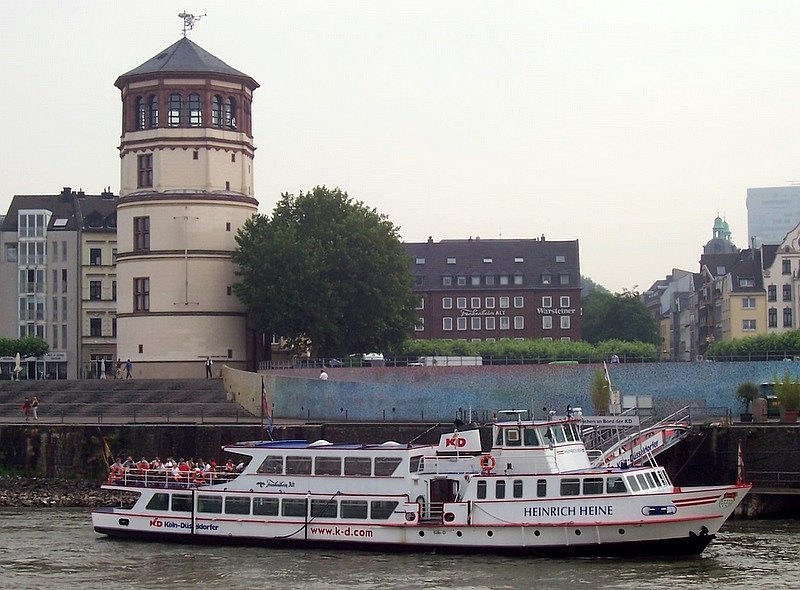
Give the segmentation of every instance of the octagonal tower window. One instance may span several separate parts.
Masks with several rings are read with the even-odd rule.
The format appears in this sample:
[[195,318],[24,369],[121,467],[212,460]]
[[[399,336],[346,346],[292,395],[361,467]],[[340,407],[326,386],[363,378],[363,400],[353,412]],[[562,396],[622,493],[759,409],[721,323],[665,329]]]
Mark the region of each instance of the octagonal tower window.
[[189,126],[198,127],[202,125],[202,103],[199,95],[195,93],[191,93],[188,98]]
[[148,98],[148,124],[150,128],[154,128],[158,127],[159,117],[158,102],[158,98],[154,95],[150,95]]
[[168,123],[169,127],[178,127],[181,123],[181,117],[182,99],[181,95],[177,93],[172,93],[169,98]]

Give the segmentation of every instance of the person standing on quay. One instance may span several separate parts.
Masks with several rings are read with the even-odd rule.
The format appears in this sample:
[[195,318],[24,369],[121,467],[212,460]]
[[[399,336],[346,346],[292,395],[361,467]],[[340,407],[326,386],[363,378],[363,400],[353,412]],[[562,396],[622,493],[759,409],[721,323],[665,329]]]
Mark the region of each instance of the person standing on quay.
[[33,396],[30,404],[33,417],[34,420],[38,420],[38,410],[39,404],[38,397],[34,396]]
[[209,378],[207,379],[213,378],[212,368],[213,366],[213,362],[209,355],[207,357],[205,361],[206,378]]
[[31,411],[31,403],[28,397],[25,397],[22,405],[21,408],[23,412],[25,417],[25,421],[28,422],[30,417]]
[[320,380],[328,380],[328,375],[324,368],[322,369],[321,369],[319,377]]
[[132,378],[132,361],[128,358],[125,365],[126,373],[126,379],[128,378]]

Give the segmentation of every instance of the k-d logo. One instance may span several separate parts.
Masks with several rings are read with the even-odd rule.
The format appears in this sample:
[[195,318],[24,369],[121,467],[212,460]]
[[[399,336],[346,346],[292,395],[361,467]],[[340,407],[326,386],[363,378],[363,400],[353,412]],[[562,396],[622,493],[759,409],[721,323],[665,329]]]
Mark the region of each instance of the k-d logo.
[[450,446],[454,447],[459,448],[466,446],[467,442],[464,437],[454,436],[446,440],[446,447],[450,447]]
[[157,516],[149,521],[149,526],[154,527],[163,527],[163,523]]

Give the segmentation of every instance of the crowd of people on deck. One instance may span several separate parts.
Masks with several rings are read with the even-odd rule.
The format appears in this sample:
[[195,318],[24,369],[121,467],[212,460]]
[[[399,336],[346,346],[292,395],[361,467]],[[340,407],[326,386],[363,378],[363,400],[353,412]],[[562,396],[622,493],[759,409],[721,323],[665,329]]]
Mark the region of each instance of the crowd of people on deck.
[[196,460],[181,458],[177,462],[172,456],[163,461],[158,456],[151,460],[144,457],[137,461],[129,454],[123,462],[119,456],[110,467],[108,483],[117,483],[121,482],[153,484],[201,485],[207,483],[214,483],[233,478],[244,469],[244,461],[236,464],[230,459],[220,466],[214,458],[207,462],[200,458]]

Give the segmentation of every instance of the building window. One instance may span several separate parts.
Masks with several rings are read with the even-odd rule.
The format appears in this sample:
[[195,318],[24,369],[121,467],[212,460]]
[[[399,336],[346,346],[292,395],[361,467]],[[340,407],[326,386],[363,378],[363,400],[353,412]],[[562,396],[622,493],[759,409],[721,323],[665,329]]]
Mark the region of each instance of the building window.
[[740,287],[746,288],[749,287],[755,287],[755,282],[754,278],[750,278],[740,277],[738,281],[739,288]]
[[495,318],[496,317],[489,316],[487,317],[486,317],[484,321],[486,331],[487,330],[495,330],[496,325]]
[[475,316],[470,318],[471,322],[471,327],[470,325],[471,330],[476,331],[480,330],[481,328],[481,319],[479,316]]
[[214,95],[212,99],[212,109],[211,113],[212,119],[212,127],[222,127],[222,97],[219,95]]
[[560,307],[563,308],[569,308],[570,306],[570,297],[568,296],[561,296],[560,299]]
[[782,300],[785,301],[791,301],[792,299],[792,294],[791,285],[783,285],[782,290]]
[[787,259],[783,259],[782,262],[782,274],[787,275],[791,274],[791,260]]
[[465,286],[466,284],[466,277],[464,276],[457,276],[457,285],[460,286]]
[[514,316],[514,329],[516,330],[520,330],[524,329],[524,317],[522,316]]
[[508,275],[500,275],[499,278],[499,284],[502,285],[508,285],[509,283],[509,279]]
[[415,258],[415,264],[418,265],[424,265],[425,263],[425,258],[420,257],[416,257],[418,258]]
[[452,317],[443,317],[442,320],[442,327],[443,331],[452,331],[453,327]]
[[62,261],[67,261],[67,243],[66,241],[62,241],[62,249],[61,247],[62,255]]
[[149,277],[133,278],[134,284],[134,312],[145,312],[149,311]]
[[500,297],[499,300],[499,307],[502,308],[508,308],[509,306],[509,297]]
[[570,316],[565,315],[561,315],[563,316],[560,316],[560,325],[561,329],[570,329],[571,325],[571,321]]
[[442,282],[443,286],[451,286],[452,284],[452,277],[450,276],[443,276],[442,278]]
[[569,274],[565,273],[560,273],[559,275],[559,279],[560,285],[568,285],[570,282],[569,278]]
[[456,258],[452,257],[448,257],[446,260],[446,264],[451,265],[451,264],[454,265],[456,264]]
[[158,128],[159,118],[158,100],[155,95],[151,95],[148,100],[148,124],[150,128]]
[[777,285],[769,285],[768,288],[768,301],[773,301],[771,302],[777,301],[776,286]]
[[541,276],[541,280],[542,284],[547,285],[551,284],[552,280],[551,274],[547,273],[543,273]]
[[191,93],[188,98],[189,122],[189,126],[198,127],[202,125],[202,106],[200,96],[195,93]]
[[777,313],[777,308],[770,308],[768,311],[768,327],[772,328],[776,328],[778,326]]
[[452,298],[450,297],[444,297],[442,300],[442,308],[445,309],[452,309]]
[[472,275],[471,278],[471,285],[474,286],[479,286],[480,284],[480,276],[478,275]]
[[193,160],[199,160],[199,152],[198,150],[194,150],[193,153]]
[[555,258],[555,262],[558,263],[565,263],[566,261],[566,257],[563,255],[556,255]]
[[467,304],[466,301],[466,297],[458,297],[456,300],[456,307],[459,309],[466,309]]
[[467,328],[467,318],[465,317],[461,317],[457,318],[457,330],[461,331],[465,331]]
[[5,261],[7,262],[16,263],[18,259],[18,248],[16,243],[6,243],[5,246]]
[[754,319],[746,319],[742,320],[742,330],[745,331],[755,331],[756,329],[756,320]]
[[485,300],[485,306],[487,309],[491,309],[495,308],[495,297],[486,297]]
[[549,316],[542,316],[542,328],[546,330],[548,330],[552,329],[553,325],[552,316],[547,315]]
[[98,266],[102,265],[102,250],[99,248],[90,248],[90,266]]
[[475,309],[480,308],[481,304],[481,298],[479,297],[472,297],[470,300],[470,304],[471,308]]
[[143,97],[140,96],[135,99],[134,107],[136,119],[136,129],[138,130],[145,129],[146,123],[146,105]]
[[[792,318],[792,308],[786,307],[783,311],[783,327],[792,327],[793,323]],[[753,328],[755,330],[755,323]],[[752,321],[755,322],[755,320]]]
[[495,283],[495,276],[493,275],[486,275],[484,281],[485,285],[494,285]]
[[116,301],[117,299],[117,281],[113,279],[112,284],[112,301]]
[[522,257],[515,257],[514,260],[515,263],[522,263],[524,262],[524,258]]
[[61,288],[62,293],[66,293],[68,292],[68,288],[67,284],[68,280],[68,274],[67,269],[62,269],[61,284],[62,290]]
[[117,318],[115,317],[113,318],[112,319],[112,337],[116,338],[117,336]]
[[94,337],[98,337],[102,336],[102,318],[90,318],[90,336]]
[[172,127],[176,127],[180,126],[181,122],[182,96],[178,93],[174,93],[169,96],[168,117],[168,126]]
[[90,286],[89,300],[102,300],[102,281],[90,281],[89,288]]
[[137,188],[147,188],[153,186],[153,173],[152,154],[143,154],[138,156],[137,161],[138,170],[137,183]]
[[543,296],[541,300],[541,304],[543,308],[551,308],[552,306],[552,296]]
[[143,217],[134,217],[133,222],[134,241],[133,246],[134,251],[150,251],[150,231],[149,216]]
[[523,283],[523,275],[519,274],[515,274],[513,278],[513,281],[514,285],[522,285]]
[[751,297],[747,297],[742,299],[742,308],[745,309],[755,309],[756,305],[756,299]]
[[524,298],[521,296],[515,296],[513,301],[514,305],[514,308],[523,308],[524,306]]
[[420,332],[424,331],[424,318],[417,318],[417,321],[415,325],[414,329],[416,332]]
[[500,320],[499,325],[500,330],[509,330],[510,326],[510,318],[506,316],[502,316],[498,319]]
[[237,125],[236,116],[236,102],[234,98],[230,97],[229,96],[225,104],[225,126],[230,129],[236,129]]
[[424,297],[420,297],[417,302],[416,310],[420,310],[424,309]]
[[492,263],[492,258],[491,258],[485,257],[487,258],[483,258],[483,263]]

